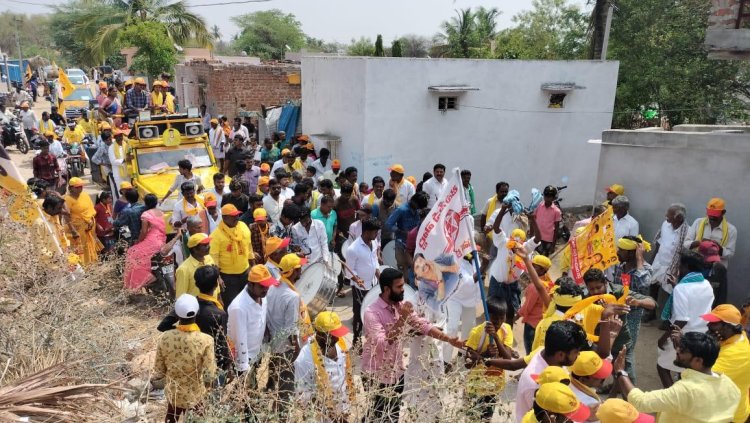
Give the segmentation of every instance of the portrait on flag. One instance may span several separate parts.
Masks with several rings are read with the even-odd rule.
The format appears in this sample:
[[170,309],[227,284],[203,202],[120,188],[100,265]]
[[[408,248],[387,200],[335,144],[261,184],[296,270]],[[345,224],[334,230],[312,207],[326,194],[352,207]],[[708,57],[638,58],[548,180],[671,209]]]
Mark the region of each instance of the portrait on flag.
[[571,256],[571,274],[578,284],[583,283],[583,273],[592,268],[604,270],[615,264],[619,263],[615,246],[613,212],[610,206],[605,212],[593,218],[589,224],[580,233],[570,240]]

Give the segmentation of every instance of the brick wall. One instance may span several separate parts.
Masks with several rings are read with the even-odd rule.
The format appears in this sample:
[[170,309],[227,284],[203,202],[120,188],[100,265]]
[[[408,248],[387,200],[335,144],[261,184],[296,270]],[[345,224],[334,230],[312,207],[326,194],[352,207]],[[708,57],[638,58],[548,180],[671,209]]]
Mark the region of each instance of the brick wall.
[[279,105],[289,100],[299,100],[301,96],[301,85],[289,83],[288,75],[293,74],[301,74],[300,65],[276,64],[250,65],[246,64],[231,64],[201,61],[196,61],[176,66],[175,81],[183,87],[177,91],[182,105],[198,106],[205,103],[212,116],[223,114],[231,118],[237,115],[241,104],[246,104],[246,110],[259,111],[261,104],[266,106]]
[[711,0],[711,13],[708,20],[708,26],[713,29],[730,28],[734,28],[739,10],[739,0]]

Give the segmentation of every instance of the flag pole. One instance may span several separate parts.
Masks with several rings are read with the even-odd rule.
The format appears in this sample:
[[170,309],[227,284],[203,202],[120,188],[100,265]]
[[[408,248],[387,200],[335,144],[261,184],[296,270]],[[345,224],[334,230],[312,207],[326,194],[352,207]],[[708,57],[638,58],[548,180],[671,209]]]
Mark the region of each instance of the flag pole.
[[[474,228],[470,226],[469,219],[461,219],[468,226],[472,248],[473,261],[476,273],[478,277],[477,283],[479,284],[481,299],[485,317],[485,321],[489,322],[490,320],[483,280],[480,268],[478,253],[474,236]],[[458,181],[460,181],[458,185],[462,196],[463,202],[466,202],[466,196],[460,174],[460,168],[455,168],[454,171]],[[471,220],[473,221],[473,215]]]

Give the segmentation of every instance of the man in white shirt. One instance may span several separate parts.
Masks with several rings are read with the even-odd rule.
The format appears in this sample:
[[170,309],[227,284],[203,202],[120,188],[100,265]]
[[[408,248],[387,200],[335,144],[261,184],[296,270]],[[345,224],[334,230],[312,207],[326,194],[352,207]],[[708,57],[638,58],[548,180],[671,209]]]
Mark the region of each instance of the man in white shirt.
[[[250,270],[248,277],[248,286],[238,294],[227,309],[228,315],[227,335],[235,349],[235,366],[237,371],[243,373],[256,368],[260,361],[258,359],[266,328],[267,302],[265,298],[270,287],[278,285],[278,281],[272,277],[265,265],[255,265]],[[255,386],[258,382],[251,376],[251,383]]]
[[219,169],[224,169],[225,152],[229,147],[224,131],[219,125],[218,119],[210,119],[209,140],[214,156],[219,161]]
[[[350,331],[342,324],[338,315],[331,311],[323,311],[317,315],[313,324],[315,335],[311,341],[302,348],[294,364],[295,390],[299,401],[303,402],[308,409],[311,405],[317,408],[316,412],[321,414],[319,421],[348,421],[350,407],[350,399],[355,395],[352,377],[351,360],[343,337]],[[321,392],[330,392],[332,398],[322,398],[317,394]],[[314,355],[321,357],[323,362],[315,362]],[[319,383],[326,383],[325,387],[318,386]],[[313,402],[313,397],[319,401]]]
[[174,203],[171,221],[173,225],[180,225],[185,223],[189,217],[196,216],[201,219],[202,223],[201,232],[208,234],[209,232],[209,225],[205,207],[196,197],[195,190],[195,185],[191,182],[185,182],[180,186],[182,199]]
[[220,209],[222,205],[222,200],[224,195],[231,192],[227,186],[226,188],[226,176],[222,173],[215,173],[212,178],[215,187],[208,191],[208,193],[212,193],[216,197],[217,203],[217,208]]
[[186,159],[178,161],[178,173],[171,187],[161,200],[162,203],[165,200],[176,190],[178,191],[178,201],[182,199],[180,188],[184,182],[192,182],[195,186],[197,190],[197,193],[201,193],[204,189],[200,176],[193,173],[192,170],[192,163]]
[[404,178],[405,170],[403,166],[399,164],[394,164],[388,169],[390,173],[389,187],[397,193],[396,203],[397,205],[407,204],[411,198],[416,192],[415,186]]
[[[711,311],[714,295],[711,285],[701,273],[705,266],[703,255],[693,251],[688,251],[680,254],[679,281],[675,281],[673,292],[662,310],[662,319],[670,322],[672,326],[678,327],[683,333],[690,332],[698,332],[705,333],[707,329],[707,322],[700,317]],[[667,388],[672,385],[673,379],[670,371],[680,373],[685,369],[675,365],[676,353],[673,343],[670,338],[671,330],[667,330],[658,342],[657,371],[664,387]]]
[[438,200],[440,195],[449,182],[444,178],[446,169],[444,165],[439,163],[434,165],[433,170],[433,177],[431,178],[423,184],[422,190],[429,195],[428,206],[431,209]]
[[229,139],[234,139],[235,135],[240,134],[242,135],[244,141],[247,142],[250,136],[249,131],[242,123],[242,119],[238,117],[234,119],[234,124],[230,133]]
[[551,323],[546,332],[544,347],[533,356],[526,367],[520,375],[518,384],[515,411],[515,422],[521,423],[525,414],[533,408],[535,391],[540,387],[532,376],[538,375],[549,366],[556,366],[560,367],[571,366],[575,363],[581,350],[587,348],[588,344],[585,332],[580,325],[572,321],[562,320]]
[[281,195],[282,188],[279,182],[275,179],[269,179],[269,193],[263,197],[263,207],[266,211],[269,218],[275,223],[279,222],[285,199]]
[[378,203],[382,200],[385,189],[385,182],[383,178],[379,176],[375,176],[372,180],[372,192],[362,198],[362,204],[367,204],[373,206]]
[[113,132],[114,142],[108,147],[108,154],[115,186],[116,189],[112,192],[119,192],[119,188],[123,181],[129,180],[130,176],[127,167],[127,163],[130,159],[127,143],[124,142],[124,132],[118,129]]
[[637,237],[640,234],[638,222],[629,213],[629,200],[625,195],[621,195],[614,198],[611,203],[612,205],[614,215],[615,235],[616,240],[629,236],[633,236]]
[[65,158],[66,154],[61,142],[56,138],[54,132],[49,131],[43,134],[46,138],[50,144],[50,152],[58,158]]
[[[654,289],[651,293],[652,298],[656,299],[660,297],[666,298],[673,291],[673,286],[669,281],[678,279],[679,267],[679,254],[686,237],[688,230],[688,226],[685,221],[686,213],[686,208],[683,204],[675,203],[670,206],[667,210],[665,220],[662,224],[656,236],[655,242],[656,246],[656,251],[651,265],[652,269],[652,278]],[[663,301],[659,301],[660,307],[663,307]],[[664,293],[659,293],[660,289]]]
[[311,218],[309,209],[303,208],[299,208],[299,221],[292,228],[292,244],[301,246],[303,252],[306,253],[306,257],[309,263],[323,262],[329,264],[331,263],[331,255],[328,246],[328,239],[325,226],[322,221]]
[[22,122],[23,126],[29,140],[33,134],[33,131],[39,129],[38,119],[33,111],[29,109],[29,102],[24,100],[21,104],[21,111],[19,112],[19,116]]
[[326,148],[321,148],[319,152],[319,158],[312,162],[312,166],[316,169],[316,177],[320,177],[324,175],[327,171],[331,171],[330,151]]
[[377,237],[380,229],[380,224],[376,219],[370,218],[362,221],[362,233],[348,248],[344,253],[346,264],[353,273],[350,278],[356,283],[352,285],[353,311],[352,325],[353,333],[353,345],[358,345],[363,328],[361,317],[361,310],[362,302],[367,293],[378,283],[379,274],[378,249]]
[[696,219],[688,230],[683,246],[690,249],[697,249],[702,241],[712,241],[717,244],[719,260],[711,264],[711,268],[708,278],[714,287],[716,300],[715,305],[726,303],[728,290],[727,277],[727,270],[729,262],[735,252],[737,236],[737,228],[727,221],[726,216],[725,200],[718,198],[713,198],[707,203],[706,217]]

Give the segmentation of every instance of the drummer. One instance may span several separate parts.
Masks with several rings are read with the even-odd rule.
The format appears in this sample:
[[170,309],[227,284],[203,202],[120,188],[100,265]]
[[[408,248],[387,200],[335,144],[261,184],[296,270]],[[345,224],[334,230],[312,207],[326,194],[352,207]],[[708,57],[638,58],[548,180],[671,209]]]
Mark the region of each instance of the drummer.
[[361,235],[344,251],[345,259],[348,268],[354,274],[350,277],[356,284],[352,284],[353,314],[352,326],[353,330],[353,340],[352,344],[355,348],[360,345],[360,339],[363,327],[361,316],[361,310],[362,302],[366,294],[377,284],[379,275],[378,246],[376,239],[379,233],[380,227],[379,222],[373,218],[362,221],[358,221],[361,225]]
[[328,240],[324,224],[319,220],[311,218],[310,210],[305,208],[299,208],[299,221],[292,228],[292,239],[294,244],[301,246],[302,251],[306,256],[309,263],[325,262],[331,266],[331,254],[328,248]]

